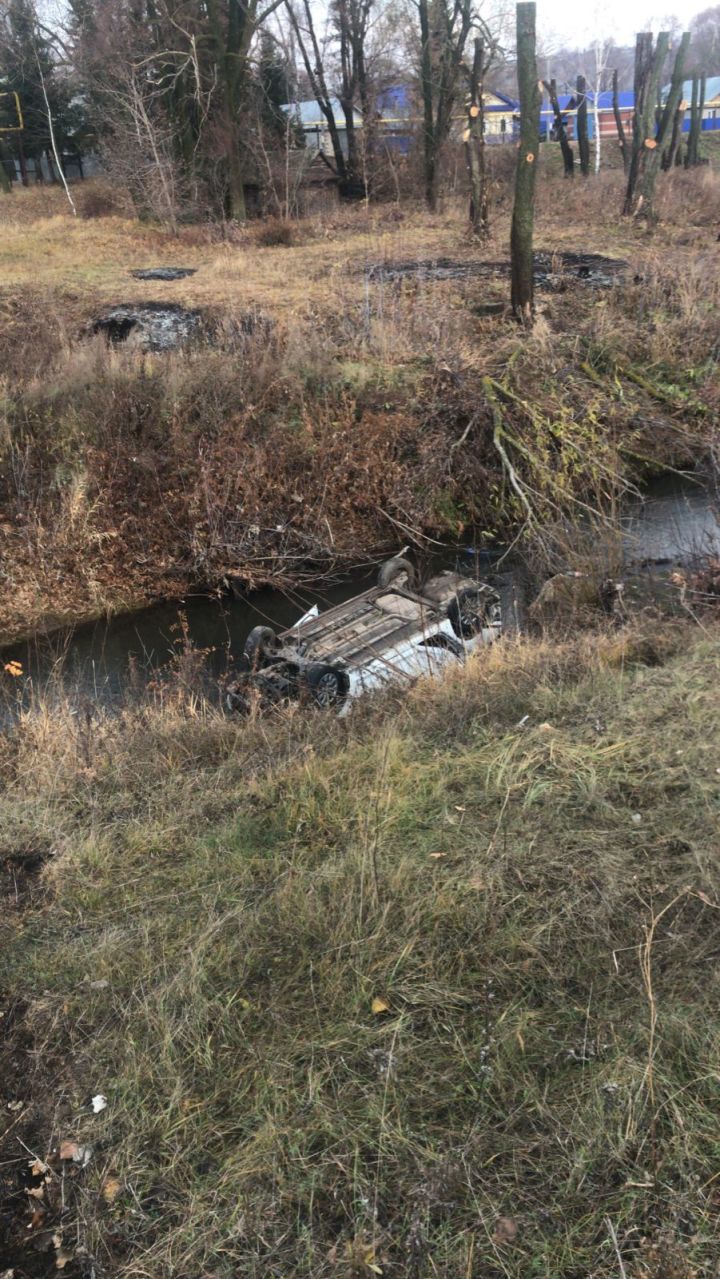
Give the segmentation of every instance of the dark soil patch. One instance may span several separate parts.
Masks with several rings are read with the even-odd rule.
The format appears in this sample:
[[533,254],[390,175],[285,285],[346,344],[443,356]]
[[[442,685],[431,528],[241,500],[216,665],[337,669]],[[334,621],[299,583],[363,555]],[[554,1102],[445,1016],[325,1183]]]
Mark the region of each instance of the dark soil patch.
[[4,911],[8,912],[19,909],[28,903],[38,891],[38,877],[48,857],[47,852],[32,850],[27,852],[22,851],[0,854],[0,900]]
[[157,267],[133,270],[129,273],[138,280],[162,281],[170,282],[186,278],[196,273],[196,268],[174,267],[169,266],[165,267]]
[[91,332],[103,334],[111,344],[118,345],[126,343],[144,351],[160,351],[171,350],[203,336],[203,318],[200,310],[190,310],[176,304],[160,302],[149,302],[140,304],[121,304],[107,311],[96,319],[91,327]]
[[[534,278],[537,287],[549,291],[560,292],[576,281],[592,287],[610,287],[624,279],[629,268],[627,262],[597,254],[583,253],[537,251],[534,256]],[[510,262],[459,261],[448,258],[437,258],[432,260],[402,263],[379,263],[367,269],[367,277],[380,281],[398,281],[406,278],[430,282],[470,278],[504,278],[510,275]]]

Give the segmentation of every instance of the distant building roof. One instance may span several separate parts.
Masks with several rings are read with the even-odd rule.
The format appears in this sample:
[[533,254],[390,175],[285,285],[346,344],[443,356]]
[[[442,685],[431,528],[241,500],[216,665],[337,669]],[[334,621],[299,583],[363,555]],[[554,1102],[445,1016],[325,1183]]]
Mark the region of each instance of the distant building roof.
[[513,111],[519,110],[519,101],[513,99],[501,92],[486,85],[484,92],[500,101],[496,104],[487,104],[485,109],[494,110],[498,110],[507,109]]
[[[568,111],[575,111],[577,107],[577,94],[558,94],[558,101],[561,112]],[[618,104],[621,111],[634,108],[634,91],[620,91],[618,95]],[[603,90],[598,96],[598,110],[613,110],[613,95],[611,90]],[[594,108],[595,95],[592,90],[588,90],[586,94],[589,109]],[[542,105],[542,112],[548,112],[553,110],[548,100],[544,99]]]
[[[705,102],[708,103],[720,96],[720,76],[707,77],[705,89]],[[690,103],[692,100],[692,80],[687,80],[683,83],[682,94],[683,99]],[[666,85],[662,91],[662,97],[664,101],[670,90],[671,85]]]
[[[296,103],[284,104],[281,109],[290,114],[295,114],[299,120],[302,128],[308,130],[316,127],[322,129],[327,127],[327,121],[316,100],[312,99]],[[331,98],[330,103],[335,123],[338,128],[346,128],[345,114],[338,98]],[[362,116],[355,110],[354,117],[357,126],[362,126]]]

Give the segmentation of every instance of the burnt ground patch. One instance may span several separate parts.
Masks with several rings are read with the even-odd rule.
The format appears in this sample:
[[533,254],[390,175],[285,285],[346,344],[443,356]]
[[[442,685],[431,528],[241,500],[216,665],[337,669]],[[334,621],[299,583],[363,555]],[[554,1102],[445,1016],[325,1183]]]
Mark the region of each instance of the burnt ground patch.
[[197,268],[165,266],[153,267],[133,270],[129,273],[134,279],[149,281],[162,281],[171,282],[193,276],[196,272]]
[[275,326],[274,320],[257,309],[222,316],[195,309],[189,309],[175,303],[156,302],[122,303],[108,309],[95,318],[86,329],[86,334],[100,334],[113,346],[125,345],[138,350],[152,352],[163,352],[195,344],[211,344],[220,346],[230,343],[246,343],[249,339],[269,337]]
[[165,351],[187,344],[190,340],[202,338],[203,332],[203,316],[199,310],[185,308],[177,304],[160,302],[118,304],[103,313],[94,320],[90,327],[92,333],[103,335],[111,345],[128,344],[145,351]]
[[[572,283],[579,282],[589,287],[606,288],[625,280],[629,267],[626,261],[591,253],[537,251],[534,256],[534,277],[537,288],[560,293]],[[500,279],[510,276],[510,262],[464,261],[441,257],[420,261],[375,264],[365,271],[369,279],[392,282],[410,279],[420,282],[435,282],[473,278]]]

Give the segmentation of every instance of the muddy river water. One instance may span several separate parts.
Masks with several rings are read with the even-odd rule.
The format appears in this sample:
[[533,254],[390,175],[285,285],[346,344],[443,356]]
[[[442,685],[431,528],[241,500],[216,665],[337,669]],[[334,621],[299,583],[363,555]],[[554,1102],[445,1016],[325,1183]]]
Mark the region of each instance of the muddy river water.
[[[321,609],[349,598],[374,584],[376,569],[370,565],[348,574],[333,585],[293,591],[261,590],[243,598],[202,594],[189,595],[181,601],[163,602],[139,611],[17,645],[3,653],[3,661],[16,660],[22,664],[25,695],[52,682],[67,692],[107,704],[119,701],[133,684],[144,684],[158,668],[165,667],[182,645],[181,618],[192,646],[207,651],[206,665],[213,676],[220,676],[238,661],[246,635],[255,625],[266,624],[278,629],[292,625],[310,605],[317,604]],[[624,521],[624,554],[628,565],[652,562],[651,569],[667,572],[672,564],[687,563],[707,553],[720,553],[720,527],[716,515],[716,504],[708,489],[694,482],[667,479],[628,508]],[[481,578],[491,565],[468,546],[449,547],[433,556],[433,567],[455,567]],[[507,579],[512,582],[512,566],[509,561]]]

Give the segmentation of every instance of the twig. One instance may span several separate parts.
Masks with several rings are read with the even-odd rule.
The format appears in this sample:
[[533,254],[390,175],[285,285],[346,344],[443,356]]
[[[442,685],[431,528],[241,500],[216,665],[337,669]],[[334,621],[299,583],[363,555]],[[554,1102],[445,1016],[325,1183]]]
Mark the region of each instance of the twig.
[[616,1255],[620,1272],[621,1279],[627,1279],[627,1275],[619,1247],[616,1231],[611,1220],[608,1216],[605,1221]]
[[405,532],[417,541],[420,539],[443,548],[446,544],[426,535],[419,530],[414,530],[409,526],[391,515],[382,508],[378,507],[378,512],[392,523]]
[[499,404],[492,381],[489,377],[483,377],[483,385],[492,409],[494,430],[493,435],[493,443],[505,467],[511,485],[525,509],[529,523],[535,523],[534,513],[514,468],[501,441],[501,437],[506,435],[504,428],[503,419]]
[[450,454],[463,445],[471,430],[476,424],[477,420],[477,416],[472,416],[469,420],[461,436],[457,440],[453,442],[450,448]]

